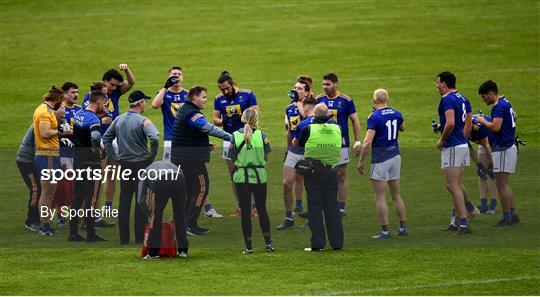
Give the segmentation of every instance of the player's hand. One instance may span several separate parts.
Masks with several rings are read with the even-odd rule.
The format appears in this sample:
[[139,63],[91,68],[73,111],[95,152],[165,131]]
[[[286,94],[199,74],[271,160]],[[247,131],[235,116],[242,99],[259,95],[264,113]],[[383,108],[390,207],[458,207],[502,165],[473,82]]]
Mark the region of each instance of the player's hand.
[[487,122],[483,116],[477,116],[477,123],[482,124],[486,124],[486,122]]
[[103,117],[101,121],[102,123],[102,124],[106,125],[110,125],[112,122],[112,118],[108,117]]
[[357,164],[357,169],[359,173],[363,175],[364,171],[364,163],[365,162],[361,161]]
[[436,144],[437,148],[440,150],[442,150],[444,145],[444,141],[443,141],[440,139],[439,139]]
[[477,175],[483,180],[487,180],[487,170],[483,164],[482,163],[478,163],[477,166]]
[[493,167],[493,163],[489,163],[488,166],[487,170],[486,171],[487,176],[489,176],[489,178],[493,180],[494,178]]
[[230,123],[231,121],[231,125],[233,121],[241,121],[241,116],[236,113],[233,113],[230,118],[231,119]]
[[130,67],[126,64],[119,64],[119,69],[123,71],[127,71],[129,68]]
[[299,100],[299,95],[297,91],[293,89],[288,92],[288,96],[295,101],[295,102]]
[[353,147],[355,153],[355,157],[357,157],[361,152],[362,147],[361,145],[361,141],[356,141]]
[[70,148],[72,148],[74,145],[72,141],[70,139],[66,138],[61,138],[60,141],[61,143]]
[[212,150],[213,152],[216,148],[216,144],[210,142],[209,144],[211,152]]
[[172,76],[168,78],[164,86],[165,89],[167,89],[171,87],[177,83],[180,82],[180,78],[176,76]]
[[69,132],[71,131],[71,127],[70,124],[65,121],[59,126],[59,129],[60,133],[64,133]]

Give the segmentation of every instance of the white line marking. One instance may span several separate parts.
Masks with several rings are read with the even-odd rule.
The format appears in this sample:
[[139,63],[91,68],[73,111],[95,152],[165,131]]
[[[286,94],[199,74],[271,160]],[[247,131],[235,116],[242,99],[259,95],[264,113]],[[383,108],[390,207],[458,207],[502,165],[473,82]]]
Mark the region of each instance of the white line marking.
[[508,278],[504,278],[481,280],[473,280],[455,281],[443,283],[433,284],[428,285],[408,286],[381,288],[366,289],[352,290],[336,291],[324,292],[319,295],[348,295],[359,294],[363,295],[371,293],[382,292],[411,290],[428,288],[449,287],[457,286],[462,285],[468,285],[485,284],[501,282],[521,281],[522,280],[540,280],[540,276],[520,276],[522,277]]

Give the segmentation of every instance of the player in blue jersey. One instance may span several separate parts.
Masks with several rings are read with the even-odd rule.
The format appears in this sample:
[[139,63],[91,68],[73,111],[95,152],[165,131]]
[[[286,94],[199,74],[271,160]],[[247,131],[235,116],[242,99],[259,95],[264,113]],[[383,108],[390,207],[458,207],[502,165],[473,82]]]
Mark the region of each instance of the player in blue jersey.
[[378,215],[382,226],[382,231],[373,237],[375,239],[383,239],[391,237],[389,226],[388,207],[385,198],[386,188],[389,187],[396,212],[400,221],[397,234],[399,236],[408,236],[408,230],[406,224],[406,212],[405,205],[401,197],[399,184],[401,164],[401,158],[399,150],[398,138],[399,132],[405,130],[404,120],[401,112],[388,107],[388,92],[383,89],[378,89],[374,91],[373,99],[375,110],[368,118],[367,123],[367,131],[357,167],[358,171],[362,174],[364,173],[364,162],[366,157],[370,150],[372,151],[371,166],[371,171],[370,176],[375,194]]
[[520,220],[515,210],[515,200],[511,189],[508,183],[511,173],[515,172],[517,160],[517,148],[515,144],[515,138],[516,122],[517,116],[510,102],[503,96],[498,96],[498,88],[495,82],[488,80],[479,87],[479,94],[486,105],[493,105],[491,113],[492,122],[487,121],[484,117],[477,117],[478,123],[484,125],[494,133],[493,138],[492,156],[493,162],[493,172],[495,176],[495,181],[499,194],[501,205],[503,212],[502,218],[495,226],[508,226],[519,223]]
[[[215,96],[214,102],[213,123],[217,126],[222,126],[224,131],[231,134],[245,126],[241,121],[241,116],[244,110],[248,108],[252,108],[259,112],[255,94],[250,89],[242,89],[236,86],[233,79],[227,71],[223,71],[217,81],[218,87],[221,91],[221,93]],[[234,164],[228,156],[228,150],[231,142],[223,140],[222,157],[226,160],[230,174],[233,175]],[[240,217],[240,209],[238,205],[236,212],[230,215]],[[257,216],[256,208],[252,208],[252,216]],[[233,191],[234,191],[237,203],[238,203],[238,198],[233,184]]]
[[[81,109],[81,106],[77,105],[78,95],[78,86],[72,82],[65,82],[61,87],[64,92],[64,96],[62,104],[65,111],[65,114],[63,124],[69,126],[69,131],[73,131],[73,119],[76,112]],[[58,181],[58,182],[53,201],[52,206],[56,208],[58,216],[57,221],[57,226],[62,227],[67,225],[67,221],[64,218],[60,216],[62,206],[69,206],[71,203],[73,195],[73,181],[65,179]],[[70,136],[60,139],[60,165],[62,170],[73,169],[73,136]]]
[[[114,69],[110,69],[103,74],[102,79],[106,92],[106,101],[105,106],[106,112],[104,116],[101,116],[101,133],[104,134],[113,121],[120,113],[119,103],[120,97],[131,89],[136,82],[134,75],[127,64],[119,64],[119,69],[125,73],[126,82],[120,72]],[[105,206],[111,209],[116,187],[115,180],[110,176],[105,182]],[[102,167],[119,165],[114,161],[107,158],[102,161]],[[90,93],[87,93],[84,99],[83,108],[86,106]],[[103,222],[104,227],[111,227],[115,224]],[[116,144],[114,149],[117,149]]]
[[469,165],[470,161],[467,140],[470,134],[470,130],[472,125],[472,110],[469,101],[456,90],[456,79],[455,75],[449,72],[442,72],[437,75],[436,87],[441,97],[438,112],[440,120],[441,135],[436,145],[441,152],[441,161],[445,179],[446,187],[452,196],[454,208],[456,212],[449,227],[443,230],[455,232],[454,235],[463,235],[472,233],[468,223],[468,211],[465,205],[465,199],[466,191],[461,181],[462,168]]
[[[170,161],[170,157],[172,142],[172,132],[174,127],[174,123],[177,112],[188,100],[188,92],[183,86],[184,77],[182,68],[179,66],[172,66],[168,72],[168,78],[163,87],[154,98],[152,102],[152,107],[156,109],[160,108],[163,116],[164,136],[163,159],[164,160]],[[206,198],[204,208],[204,213],[205,217],[218,218],[224,217],[216,211],[211,204],[210,197]]]
[[[101,109],[105,101],[105,97],[103,93],[99,91],[93,91],[90,96],[86,108],[79,110],[74,116],[74,136],[73,141],[75,145],[74,156],[74,168],[77,170],[84,170],[99,171],[101,168],[101,129],[100,125],[101,121],[96,112]],[[100,181],[87,178],[75,179],[75,191],[71,209],[76,211],[82,208],[87,209],[92,208],[92,198],[95,188],[99,188]],[[94,216],[85,216],[85,222],[87,237],[85,238],[78,234],[78,229],[79,217],[76,216],[70,219],[69,226],[70,230],[68,240],[73,241],[100,242],[98,241],[106,241],[95,233]]]
[[333,119],[337,122],[341,129],[342,136],[345,140],[345,144],[343,145],[339,162],[338,177],[339,184],[338,191],[338,203],[341,216],[345,217],[345,206],[347,199],[347,183],[346,168],[347,164],[350,160],[349,151],[350,142],[349,141],[349,135],[348,120],[350,119],[353,129],[355,142],[353,147],[356,155],[360,153],[361,149],[360,132],[360,124],[353,100],[348,96],[338,91],[339,84],[337,75],[333,73],[329,73],[323,76],[323,84],[324,94],[317,96],[317,102],[327,105],[332,114]]
[[304,159],[303,154],[303,148],[292,146],[292,140],[298,133],[298,126],[303,119],[303,115],[307,115],[304,108],[304,101],[309,98],[311,101],[311,110],[317,102],[313,98],[308,97],[311,91],[310,83],[306,79],[299,78],[295,83],[293,91],[289,92],[294,101],[285,109],[285,119],[287,131],[286,136],[286,142],[287,148],[283,171],[283,198],[285,206],[285,219],[283,223],[277,226],[277,230],[283,230],[288,228],[294,226],[293,213],[293,187],[295,191],[295,205],[294,212],[300,216],[304,216],[302,199],[303,185],[303,176],[296,173],[295,166],[298,161]]
[[182,68],[178,66],[175,66],[169,69],[169,76],[163,88],[157,93],[152,102],[152,107],[156,109],[160,108],[163,116],[164,138],[163,159],[170,161],[170,153],[171,149],[172,133],[174,122],[177,112],[187,100],[188,91],[182,87],[183,79],[183,73]]
[[[498,192],[494,180],[492,154],[492,148],[493,132],[484,125],[478,123],[477,118],[483,116],[486,120],[490,122],[492,121],[490,117],[481,114],[477,114],[472,116],[472,129],[469,141],[476,143],[478,146],[478,152],[476,153],[472,145],[469,146],[470,155],[476,164],[479,184],[480,202],[478,209],[482,213],[494,214],[496,209]],[[491,200],[489,206],[486,198],[491,197]]]

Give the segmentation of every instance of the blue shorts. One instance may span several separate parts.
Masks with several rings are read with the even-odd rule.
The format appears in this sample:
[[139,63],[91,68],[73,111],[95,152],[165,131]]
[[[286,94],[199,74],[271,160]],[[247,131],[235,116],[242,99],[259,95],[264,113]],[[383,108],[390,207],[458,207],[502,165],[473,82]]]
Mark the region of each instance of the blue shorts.
[[34,160],[35,167],[40,177],[40,180],[50,180],[50,176],[52,176],[52,172],[48,174],[49,178],[47,178],[47,175],[43,176],[41,172],[45,169],[51,170],[54,169],[59,169],[61,168],[60,161],[60,157],[58,156],[53,156],[35,155]]

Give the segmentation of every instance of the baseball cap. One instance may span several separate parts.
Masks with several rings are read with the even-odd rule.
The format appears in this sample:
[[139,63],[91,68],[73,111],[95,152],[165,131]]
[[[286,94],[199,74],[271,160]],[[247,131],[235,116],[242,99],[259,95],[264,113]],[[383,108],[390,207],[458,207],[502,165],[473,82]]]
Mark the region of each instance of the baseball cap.
[[131,93],[128,98],[129,103],[134,103],[143,99],[150,99],[152,98],[148,96],[143,93],[142,91],[136,90]]

